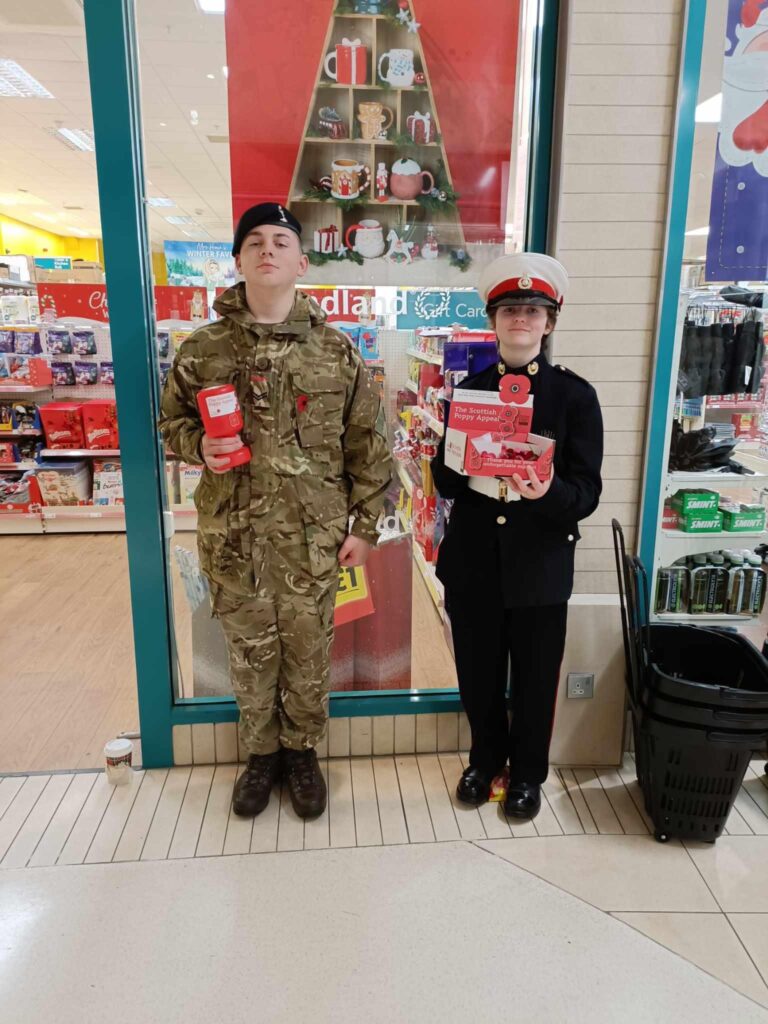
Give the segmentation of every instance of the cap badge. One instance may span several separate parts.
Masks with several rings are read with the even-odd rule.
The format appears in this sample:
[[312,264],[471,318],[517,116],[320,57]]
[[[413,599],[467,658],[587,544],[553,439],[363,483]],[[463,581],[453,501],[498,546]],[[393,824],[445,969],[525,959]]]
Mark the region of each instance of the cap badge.
[[535,361],[528,364],[527,371],[530,376],[535,376],[539,371],[539,364]]
[[525,275],[519,279],[518,284],[519,289],[524,290],[531,289],[532,285],[532,281],[529,276]]
[[278,208],[280,215],[281,222],[286,223],[288,223],[285,215],[285,211],[284,211],[282,206],[278,204]]

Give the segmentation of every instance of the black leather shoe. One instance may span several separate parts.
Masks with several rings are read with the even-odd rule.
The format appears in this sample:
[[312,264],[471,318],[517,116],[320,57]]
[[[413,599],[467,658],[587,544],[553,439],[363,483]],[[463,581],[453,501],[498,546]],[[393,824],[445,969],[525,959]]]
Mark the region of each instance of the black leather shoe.
[[267,806],[273,786],[280,777],[281,766],[280,751],[266,755],[250,755],[246,768],[235,784],[233,795],[233,810],[235,814],[245,817],[254,817],[263,811]]
[[303,750],[299,751],[283,748],[283,771],[294,810],[300,818],[315,818],[325,811],[327,800],[327,788],[314,749]]
[[523,820],[531,820],[538,814],[541,804],[540,784],[526,783],[510,783],[504,803],[504,811],[507,816]]
[[477,768],[469,767],[463,773],[457,787],[456,794],[460,801],[476,806],[480,805],[488,801],[490,794],[490,789],[493,778]]

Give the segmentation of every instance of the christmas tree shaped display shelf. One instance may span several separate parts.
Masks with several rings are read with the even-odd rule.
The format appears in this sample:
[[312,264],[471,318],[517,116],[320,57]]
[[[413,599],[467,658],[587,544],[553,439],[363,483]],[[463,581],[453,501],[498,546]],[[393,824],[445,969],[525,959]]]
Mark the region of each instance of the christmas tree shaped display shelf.
[[366,278],[363,268],[379,283],[444,284],[448,269],[456,284],[469,264],[455,193],[415,16],[409,0],[338,0],[329,25],[292,178],[288,205],[303,223],[311,265],[309,277],[329,283],[354,283]]

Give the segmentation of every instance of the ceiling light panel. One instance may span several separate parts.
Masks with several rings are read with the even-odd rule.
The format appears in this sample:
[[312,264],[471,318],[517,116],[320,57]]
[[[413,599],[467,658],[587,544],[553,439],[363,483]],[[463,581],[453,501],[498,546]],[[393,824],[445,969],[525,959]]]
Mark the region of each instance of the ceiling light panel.
[[14,61],[6,59],[0,59],[0,96],[11,98],[35,98],[54,99],[53,95],[36,79]]

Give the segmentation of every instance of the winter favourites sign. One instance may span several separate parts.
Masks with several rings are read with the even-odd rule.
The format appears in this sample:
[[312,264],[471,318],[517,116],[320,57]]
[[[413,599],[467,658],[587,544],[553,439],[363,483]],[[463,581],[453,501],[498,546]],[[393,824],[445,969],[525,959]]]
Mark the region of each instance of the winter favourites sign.
[[710,221],[707,249],[706,276],[709,281],[765,280],[768,276],[768,107],[768,0],[729,0],[722,82],[722,109],[711,198]]
[[549,478],[554,452],[554,440],[529,433],[533,417],[533,399],[530,395],[530,381],[527,377],[507,375],[502,379],[499,393],[464,389],[454,391],[446,433],[445,462],[448,467],[468,476],[509,476],[519,474],[525,477],[529,468],[533,468],[541,481]]
[[169,285],[198,286],[207,288],[228,287],[235,283],[236,277],[235,261],[231,253],[231,243],[165,241],[164,246],[165,256]]

